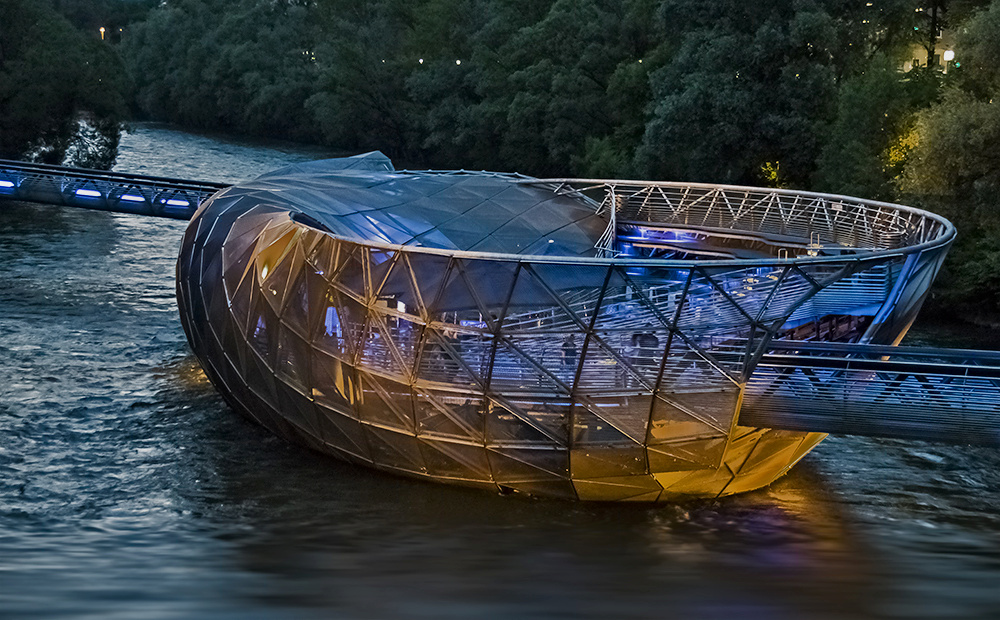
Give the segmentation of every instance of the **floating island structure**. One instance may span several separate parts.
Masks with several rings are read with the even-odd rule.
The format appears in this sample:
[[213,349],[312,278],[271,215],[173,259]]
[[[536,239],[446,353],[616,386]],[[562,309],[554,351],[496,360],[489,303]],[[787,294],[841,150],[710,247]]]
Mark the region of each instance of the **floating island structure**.
[[897,344],[914,318],[956,232],[949,222],[934,214],[901,206],[823,194],[729,186],[625,181],[546,179],[488,172],[398,172],[380,152],[361,156],[295,165],[218,192],[198,210],[184,238],[178,264],[178,299],[187,336],[208,376],[232,407],[281,436],[345,460],[412,477],[508,492],[573,499],[658,501],[733,494],[765,486],[783,474],[825,437],[822,433],[759,428],[740,424],[742,397],[760,359],[779,339]]

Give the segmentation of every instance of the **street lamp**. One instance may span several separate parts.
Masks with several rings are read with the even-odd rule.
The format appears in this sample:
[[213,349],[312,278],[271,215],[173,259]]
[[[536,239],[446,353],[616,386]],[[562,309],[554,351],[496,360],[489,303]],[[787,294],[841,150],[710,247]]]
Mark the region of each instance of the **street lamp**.
[[99,28],[99,29],[101,36],[102,42],[105,38],[105,34],[106,30],[103,26]]

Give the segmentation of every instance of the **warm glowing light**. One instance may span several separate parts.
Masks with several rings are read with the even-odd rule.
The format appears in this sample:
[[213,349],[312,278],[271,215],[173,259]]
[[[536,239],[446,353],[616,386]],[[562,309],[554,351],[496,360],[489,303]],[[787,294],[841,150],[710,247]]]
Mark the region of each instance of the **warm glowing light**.
[[99,31],[101,35],[101,39],[104,40],[105,38],[105,34],[106,30],[105,27],[101,27],[100,26]]
[[421,58],[418,60],[419,64],[423,64],[425,59]]
[[943,58],[947,63],[947,61],[951,61],[955,58],[955,54],[953,50],[946,50],[943,54]]
[[461,65],[461,60],[459,59],[456,60],[456,65]]

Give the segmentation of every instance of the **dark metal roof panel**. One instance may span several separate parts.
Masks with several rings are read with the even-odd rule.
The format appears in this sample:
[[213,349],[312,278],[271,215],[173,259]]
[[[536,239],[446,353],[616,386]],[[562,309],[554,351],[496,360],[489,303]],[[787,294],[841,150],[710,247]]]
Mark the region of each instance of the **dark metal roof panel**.
[[594,247],[608,223],[596,214],[594,205],[577,196],[558,195],[520,175],[491,173],[395,171],[390,160],[378,151],[353,157],[303,163],[282,168],[228,190],[229,196],[242,195],[255,202],[296,211],[304,210],[335,234],[362,241],[377,241],[404,245],[413,244],[444,249],[573,256],[595,256]]

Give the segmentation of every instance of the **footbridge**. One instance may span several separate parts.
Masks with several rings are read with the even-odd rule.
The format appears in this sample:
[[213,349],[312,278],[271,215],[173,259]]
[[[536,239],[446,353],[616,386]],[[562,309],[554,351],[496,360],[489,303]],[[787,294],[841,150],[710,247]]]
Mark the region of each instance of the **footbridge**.
[[740,423],[773,428],[957,443],[1000,445],[1000,352],[969,350],[811,342],[774,341],[745,384]]
[[[738,423],[768,428],[1000,446],[1000,352],[785,340],[773,340],[747,376]],[[216,183],[73,168],[4,160],[0,160],[0,200],[15,200],[186,220],[191,218],[201,203],[228,185]],[[722,359],[727,355],[724,349],[711,352]],[[626,234],[631,224],[622,221]]]
[[6,199],[185,220],[190,220],[200,204],[216,192],[229,186],[225,184],[66,167],[7,160],[0,160],[0,199]]

